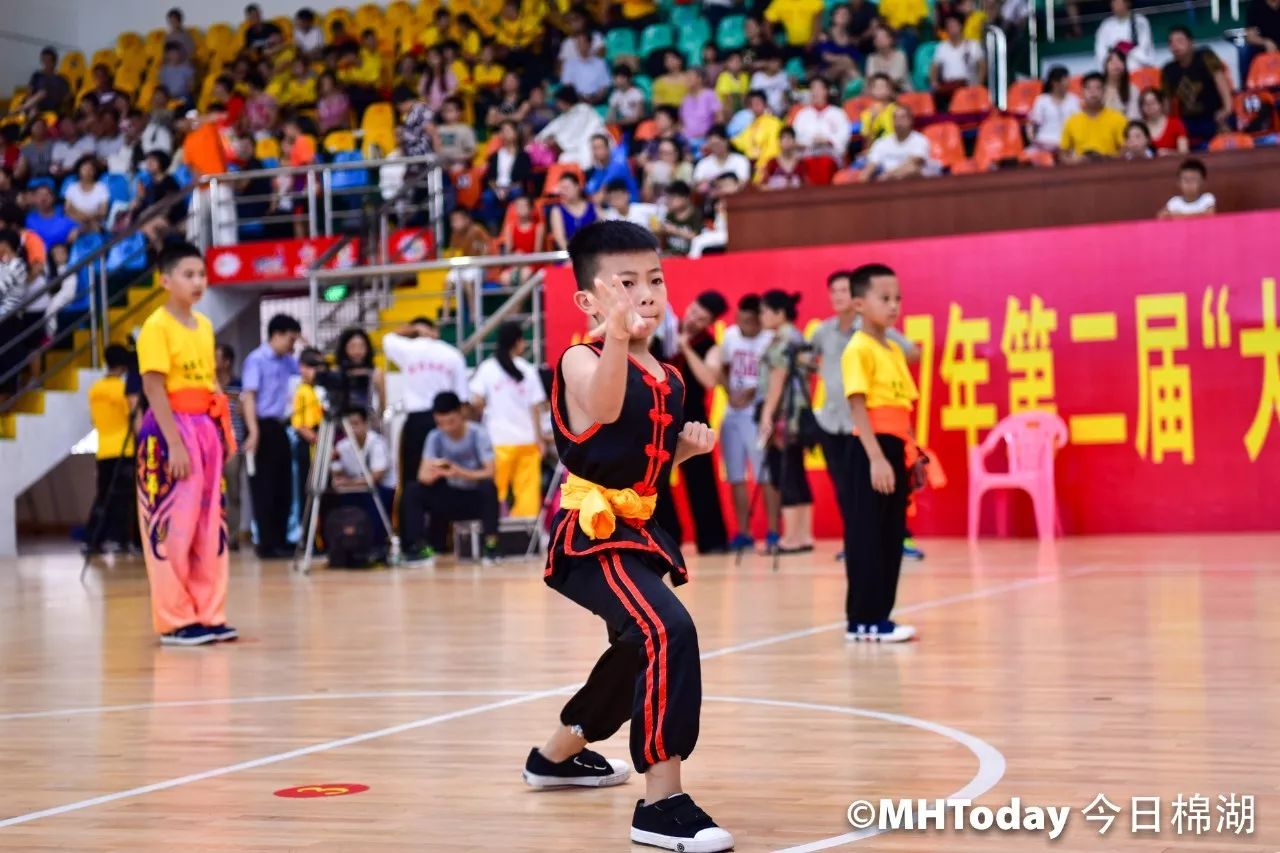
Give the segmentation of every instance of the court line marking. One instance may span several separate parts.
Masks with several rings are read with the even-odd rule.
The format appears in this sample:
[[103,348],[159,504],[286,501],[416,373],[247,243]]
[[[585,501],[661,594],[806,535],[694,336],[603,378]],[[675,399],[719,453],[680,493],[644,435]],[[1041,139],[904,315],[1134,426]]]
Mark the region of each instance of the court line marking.
[[[57,806],[0,820],[0,829],[143,795],[213,778],[414,730],[420,728],[553,696],[575,688],[583,682],[575,683],[422,719],[243,762]],[[915,612],[962,602],[990,597],[1026,588],[1045,585],[1096,570],[1100,567],[1085,567],[1074,571],[1036,577],[898,608],[897,613]],[[846,624],[842,621],[799,631],[788,632],[759,640],[737,644],[702,654],[701,659],[705,660],[729,654],[768,646],[833,630]]]

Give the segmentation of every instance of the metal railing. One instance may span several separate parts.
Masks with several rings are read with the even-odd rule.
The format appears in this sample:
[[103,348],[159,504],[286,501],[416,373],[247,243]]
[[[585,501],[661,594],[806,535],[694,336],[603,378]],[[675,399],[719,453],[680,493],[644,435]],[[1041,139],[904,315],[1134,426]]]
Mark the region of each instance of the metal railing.
[[1009,80],[1008,59],[1008,47],[1006,35],[998,26],[988,25],[985,30],[985,41],[987,60],[987,87],[996,108],[1003,111],[1006,107]]
[[[1146,16],[1175,12],[1192,13],[1199,9],[1208,9],[1212,23],[1217,23],[1221,20],[1222,0],[1177,0],[1172,2],[1141,6],[1133,9],[1134,12]],[[1059,9],[1066,10],[1066,0],[1046,0],[1045,15],[1045,38],[1050,43],[1057,41],[1057,16]],[[1111,16],[1109,12],[1080,14],[1074,23],[1081,25],[1097,24]],[[1233,20],[1240,20],[1240,0],[1230,0],[1230,14]],[[1035,10],[1033,5],[1031,19],[1035,20]],[[1037,42],[1033,33],[1032,45]]]
[[[87,353],[90,368],[99,368],[103,350],[111,339],[112,325],[110,314],[113,302],[127,299],[128,289],[142,276],[147,274],[146,244],[126,259],[135,260],[137,251],[144,252],[143,263],[114,273],[108,267],[110,254],[138,236],[142,225],[167,214],[196,187],[192,184],[142,210],[128,229],[116,235],[80,259],[51,276],[46,272],[45,283],[27,294],[11,312],[0,316],[0,320],[27,313],[30,306],[45,298],[54,299],[69,278],[77,282],[72,295],[55,317],[68,312],[65,306],[86,303],[86,309],[25,355],[20,362],[0,376],[0,387],[29,371],[30,376],[10,398],[0,403],[0,416],[18,408],[27,394],[41,388],[54,376],[69,367],[82,362]],[[8,340],[0,342],[0,356],[36,338],[43,339],[49,317],[41,316]],[[117,323],[127,320],[148,303],[145,299],[117,318]],[[87,340],[78,346],[74,344],[76,332],[89,332]],[[49,353],[70,349],[50,364]],[[125,283],[112,294],[113,274],[115,281]]]

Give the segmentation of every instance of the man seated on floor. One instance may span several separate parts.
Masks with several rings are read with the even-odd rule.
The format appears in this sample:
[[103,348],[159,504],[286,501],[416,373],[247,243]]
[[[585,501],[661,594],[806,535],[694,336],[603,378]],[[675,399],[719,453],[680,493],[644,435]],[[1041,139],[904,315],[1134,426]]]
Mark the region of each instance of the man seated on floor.
[[341,506],[353,506],[364,510],[375,539],[385,547],[387,536],[360,467],[360,457],[368,469],[377,488],[377,496],[383,507],[389,514],[394,502],[396,475],[386,439],[377,431],[370,431],[367,413],[362,409],[352,409],[342,413],[348,434],[336,443],[331,471],[331,486],[339,494],[326,496],[326,512]]
[[[406,483],[401,503],[402,537],[407,566],[428,564],[436,551],[443,550],[450,524],[457,521],[480,520],[484,537],[483,563],[489,564],[497,559],[499,503],[494,478],[494,449],[489,435],[481,425],[464,418],[461,399],[450,391],[436,395],[433,411],[436,428],[425,441],[417,482]],[[424,516],[430,519],[424,526]]]

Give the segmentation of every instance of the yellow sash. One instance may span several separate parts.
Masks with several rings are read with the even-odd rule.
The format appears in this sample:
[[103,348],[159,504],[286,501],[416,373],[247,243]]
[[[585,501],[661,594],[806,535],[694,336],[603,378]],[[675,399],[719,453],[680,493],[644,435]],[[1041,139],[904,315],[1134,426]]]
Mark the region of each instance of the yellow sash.
[[561,488],[561,507],[579,511],[578,525],[591,540],[608,539],[616,531],[616,518],[647,520],[654,514],[657,495],[642,496],[632,489],[607,489],[571,474]]

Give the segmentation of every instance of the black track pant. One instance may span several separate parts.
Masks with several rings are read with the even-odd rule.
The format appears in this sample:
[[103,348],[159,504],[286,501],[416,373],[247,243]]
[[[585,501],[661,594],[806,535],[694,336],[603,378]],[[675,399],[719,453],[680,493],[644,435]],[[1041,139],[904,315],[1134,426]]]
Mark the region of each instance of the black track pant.
[[604,619],[611,644],[594,667],[585,685],[568,701],[561,713],[562,724],[581,726],[587,741],[607,740],[629,719],[631,760],[639,773],[653,765],[676,756],[687,758],[694,749],[699,731],[701,696],[700,661],[696,631],[689,614],[659,573],[650,567],[646,557],[628,551],[605,551],[598,553],[599,567],[576,566],[555,584],[560,593]]
[[294,489],[293,456],[285,423],[282,419],[259,418],[259,444],[254,456],[255,474],[250,479],[254,518],[257,524],[258,548],[270,550],[288,549],[288,524]]
[[903,440],[878,433],[876,438],[895,475],[895,491],[888,496],[873,490],[870,477],[870,461],[860,439],[851,439],[845,458],[847,509],[844,537],[846,570],[848,581],[846,608],[848,621],[852,624],[869,624],[888,619],[894,605],[901,566],[909,484],[905,464]]

